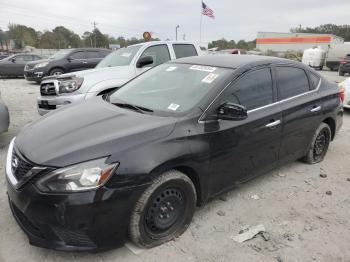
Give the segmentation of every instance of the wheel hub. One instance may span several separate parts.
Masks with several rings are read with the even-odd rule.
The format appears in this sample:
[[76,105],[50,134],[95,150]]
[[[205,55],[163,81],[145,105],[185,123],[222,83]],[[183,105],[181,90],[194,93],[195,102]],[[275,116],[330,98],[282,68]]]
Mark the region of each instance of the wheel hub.
[[183,212],[184,208],[183,194],[179,190],[175,189],[167,189],[162,192],[156,197],[154,199],[151,206],[148,211],[145,219],[146,227],[153,233],[161,233],[165,231],[175,224],[176,224]]

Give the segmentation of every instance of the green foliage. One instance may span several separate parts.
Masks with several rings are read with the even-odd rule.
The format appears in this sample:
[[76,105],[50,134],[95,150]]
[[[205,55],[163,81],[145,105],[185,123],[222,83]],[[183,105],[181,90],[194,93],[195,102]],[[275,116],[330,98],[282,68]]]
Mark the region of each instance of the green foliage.
[[306,28],[301,27],[293,28],[289,30],[293,33],[314,33],[329,34],[333,34],[338,36],[344,38],[345,41],[350,41],[350,25],[341,25],[329,24],[325,24],[315,27],[304,27]]
[[39,41],[38,36],[36,32],[33,28],[22,25],[13,24],[9,24],[8,26],[9,30],[7,33],[9,39],[14,39],[17,44],[18,44],[18,48],[23,48],[25,44],[26,45],[37,47]]
[[[63,26],[57,26],[51,31],[43,31],[45,32],[36,31],[32,28],[22,25],[10,24],[8,25],[9,31],[6,32],[0,31],[0,48],[5,45],[6,41],[12,39],[16,44],[16,48],[22,48],[27,45],[33,46],[38,48],[57,49],[83,47],[99,47],[108,48],[109,44],[118,44],[122,47],[144,42],[144,38],[137,38],[133,37],[129,39],[122,37],[115,38],[103,33],[97,28],[92,31],[93,32],[86,31],[81,37],[77,34]],[[158,38],[153,38],[150,40],[154,41],[159,40]]]
[[208,48],[212,48],[216,47],[219,49],[217,50],[232,49],[237,48],[242,49],[251,50],[255,48],[256,46],[256,42],[255,40],[246,42],[245,40],[239,40],[237,43],[233,40],[228,41],[224,38],[218,40],[210,42],[208,45]]

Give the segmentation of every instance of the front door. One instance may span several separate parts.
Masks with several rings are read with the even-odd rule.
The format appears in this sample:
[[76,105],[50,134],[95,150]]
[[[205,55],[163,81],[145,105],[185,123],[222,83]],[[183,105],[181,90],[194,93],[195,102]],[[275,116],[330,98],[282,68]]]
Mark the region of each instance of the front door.
[[248,111],[248,118],[240,121],[235,121],[223,120],[204,123],[204,128],[210,147],[211,171],[210,192],[214,194],[233,186],[237,182],[246,180],[253,176],[266,171],[277,165],[278,155],[280,146],[282,129],[281,126],[282,116],[279,104],[275,102],[276,96],[270,67],[265,67],[248,72],[228,87],[225,90],[213,104],[214,113],[219,105],[225,102],[240,104],[246,107]]

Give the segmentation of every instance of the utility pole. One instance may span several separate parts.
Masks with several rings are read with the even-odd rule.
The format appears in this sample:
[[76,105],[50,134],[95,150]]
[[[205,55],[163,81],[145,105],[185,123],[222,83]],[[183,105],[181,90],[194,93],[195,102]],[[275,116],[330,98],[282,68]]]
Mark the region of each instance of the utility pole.
[[93,34],[94,32],[95,43],[94,47],[96,48],[96,26],[97,24],[94,20],[93,24],[94,28]]
[[175,29],[176,35],[176,40],[177,42],[178,34],[178,28],[181,26],[177,25]]

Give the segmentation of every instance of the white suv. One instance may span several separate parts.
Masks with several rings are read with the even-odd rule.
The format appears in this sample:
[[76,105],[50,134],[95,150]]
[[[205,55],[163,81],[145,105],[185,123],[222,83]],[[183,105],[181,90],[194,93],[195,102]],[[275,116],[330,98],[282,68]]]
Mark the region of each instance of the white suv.
[[41,116],[60,107],[78,101],[105,94],[121,86],[125,83],[146,70],[170,60],[184,57],[200,55],[201,51],[194,43],[183,42],[153,41],[134,45],[117,50],[106,57],[93,69],[50,77],[44,78],[41,83],[40,90],[41,96],[37,98],[38,111]]

